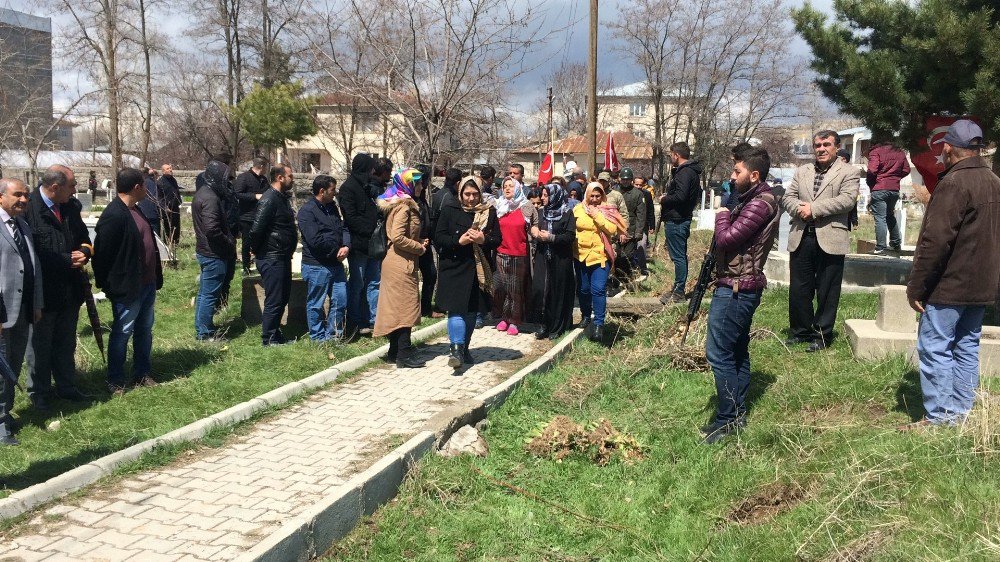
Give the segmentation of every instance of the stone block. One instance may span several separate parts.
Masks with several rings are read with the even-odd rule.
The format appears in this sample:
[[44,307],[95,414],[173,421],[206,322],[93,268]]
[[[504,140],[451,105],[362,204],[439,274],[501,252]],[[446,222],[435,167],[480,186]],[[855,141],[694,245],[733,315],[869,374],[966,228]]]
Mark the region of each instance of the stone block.
[[882,330],[888,332],[914,334],[917,329],[917,322],[916,313],[909,305],[906,293],[906,285],[884,285],[880,287],[879,304],[876,321],[877,327]]
[[331,548],[333,544],[351,532],[361,519],[362,489],[361,485],[354,485],[343,489],[336,497],[329,501],[325,501],[311,510],[305,515],[311,519],[312,540],[317,554],[325,552]]
[[311,541],[310,523],[308,519],[299,517],[291,520],[275,532],[253,547],[236,558],[237,562],[295,562],[309,560],[314,552]]
[[[242,295],[241,318],[249,325],[260,324],[264,300],[264,290],[258,275],[244,277],[242,281]],[[294,324],[302,326],[306,325],[306,313],[305,309],[307,289],[306,282],[302,279],[292,278],[289,302],[281,319],[282,324]]]

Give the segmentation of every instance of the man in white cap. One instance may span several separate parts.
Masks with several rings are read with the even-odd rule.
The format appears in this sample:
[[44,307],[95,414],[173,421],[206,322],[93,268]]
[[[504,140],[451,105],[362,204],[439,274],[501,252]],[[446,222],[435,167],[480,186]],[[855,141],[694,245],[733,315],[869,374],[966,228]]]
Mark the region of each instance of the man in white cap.
[[945,169],[928,205],[917,245],[907,289],[907,297],[912,308],[921,314],[917,345],[921,386],[926,414],[924,419],[899,429],[912,429],[931,425],[961,423],[972,409],[979,378],[979,349],[985,306],[995,303],[1000,292],[1000,180],[980,154],[984,146],[982,129],[972,121],[963,119],[953,123],[942,140]]

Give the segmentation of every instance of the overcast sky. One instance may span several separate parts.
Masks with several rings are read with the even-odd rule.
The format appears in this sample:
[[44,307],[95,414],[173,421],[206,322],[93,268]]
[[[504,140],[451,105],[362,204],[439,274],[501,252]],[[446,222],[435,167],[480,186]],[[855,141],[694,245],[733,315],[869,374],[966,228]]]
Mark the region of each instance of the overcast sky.
[[[545,25],[547,29],[557,29],[565,27],[564,39],[551,40],[537,56],[544,61],[522,78],[518,91],[522,93],[522,99],[516,100],[515,104],[524,110],[534,106],[554,76],[558,76],[558,70],[568,64],[586,62],[588,37],[587,26],[589,3],[585,0],[548,0]],[[623,64],[616,52],[602,45],[599,54],[599,69],[613,69],[612,83],[618,85],[641,80],[641,69],[630,64]],[[601,4],[600,20],[602,24],[623,17],[627,17],[629,0],[604,0]],[[51,15],[35,0],[0,0],[0,6],[40,16]],[[184,9],[161,20],[164,28],[177,40],[183,39],[182,29],[188,28]],[[56,60],[54,66],[56,84],[78,82],[76,73]],[[808,46],[793,32],[789,38],[793,53],[804,58],[809,56]],[[833,0],[811,0],[812,5],[832,14]],[[58,34],[58,26],[69,23],[56,18],[53,22],[54,31]],[[808,0],[788,0],[790,6],[800,6]],[[63,101],[57,92],[55,101],[58,106]]]

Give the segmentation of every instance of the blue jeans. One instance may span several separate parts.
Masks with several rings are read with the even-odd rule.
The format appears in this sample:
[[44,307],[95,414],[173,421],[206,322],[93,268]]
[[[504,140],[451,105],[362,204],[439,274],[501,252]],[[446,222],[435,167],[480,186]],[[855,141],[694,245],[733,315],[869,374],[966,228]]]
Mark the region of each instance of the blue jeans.
[[675,281],[672,289],[673,293],[685,293],[688,271],[687,244],[690,234],[691,219],[682,222],[666,221],[664,225],[667,249],[675,269]]
[[714,374],[718,399],[716,422],[728,423],[744,417],[747,411],[746,400],[750,384],[751,366],[749,353],[750,331],[753,316],[761,300],[761,290],[735,293],[730,287],[720,286],[715,289],[709,311],[708,331],[706,345],[706,356]]
[[381,272],[381,261],[372,259],[363,255],[352,255],[347,259],[350,273],[347,283],[347,317],[355,326],[362,328],[374,326],[376,316]]
[[606,288],[611,264],[586,266],[583,262],[575,261],[578,284],[578,298],[583,320],[590,318],[593,312],[593,326],[603,326],[605,322],[607,294]]
[[876,250],[887,250],[886,239],[888,230],[888,239],[893,248],[898,248],[901,244],[901,237],[894,211],[899,198],[899,192],[894,190],[878,190],[871,193],[868,207],[875,221],[876,239]]
[[227,281],[232,279],[232,272],[235,266],[235,260],[226,260],[195,254],[201,268],[198,294],[196,298],[194,322],[197,338],[201,339],[211,337],[216,334],[217,328],[213,322],[213,316],[217,310],[227,287]]
[[122,388],[126,383],[124,369],[129,338],[133,338],[133,349],[134,353],[132,373],[132,379],[136,380],[151,373],[152,330],[154,322],[154,307],[156,295],[156,284],[147,284],[142,287],[138,298],[132,302],[112,302],[113,321],[108,343],[108,383]]
[[449,313],[447,319],[447,326],[450,343],[453,344],[466,345],[470,343],[472,334],[474,330],[477,316],[476,312],[468,313]]
[[[347,300],[347,279],[345,270],[342,264],[332,265],[320,265],[302,264],[301,270],[303,279],[307,282],[306,313],[310,339],[316,342],[321,342],[342,337],[344,329],[345,315]],[[325,303],[329,299],[329,316],[326,312]]]
[[979,349],[985,306],[953,306],[926,304],[919,323],[917,347],[919,362],[920,379],[927,419],[934,423],[949,423],[961,421],[972,409],[979,380]]

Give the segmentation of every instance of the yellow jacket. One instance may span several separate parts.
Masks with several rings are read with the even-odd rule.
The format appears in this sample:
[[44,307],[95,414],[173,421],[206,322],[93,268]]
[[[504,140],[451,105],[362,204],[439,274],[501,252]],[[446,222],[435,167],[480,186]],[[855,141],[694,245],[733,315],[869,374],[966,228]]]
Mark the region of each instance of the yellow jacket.
[[588,216],[584,209],[585,203],[574,206],[573,212],[576,223],[575,258],[588,266],[598,264],[603,267],[607,261],[607,257],[604,246],[599,234],[598,229],[610,238],[618,234],[618,228],[615,223],[605,218],[603,214],[595,209],[592,216]]

